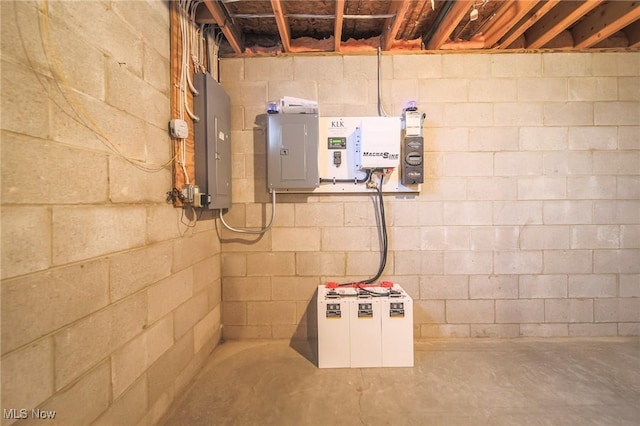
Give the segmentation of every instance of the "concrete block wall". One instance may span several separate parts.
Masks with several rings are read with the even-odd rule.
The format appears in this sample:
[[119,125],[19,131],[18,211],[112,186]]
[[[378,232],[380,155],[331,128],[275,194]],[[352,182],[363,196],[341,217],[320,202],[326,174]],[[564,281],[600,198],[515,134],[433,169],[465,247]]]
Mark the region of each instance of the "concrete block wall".
[[[385,195],[391,248],[383,277],[403,285],[415,299],[415,337],[613,336],[640,335],[640,53],[601,53],[413,54],[383,55],[381,68],[383,105],[388,114],[399,115],[406,102],[414,99],[427,117],[424,125],[427,178],[418,197]],[[222,255],[224,336],[228,338],[303,338],[313,330],[306,318],[315,287],[329,280],[354,280],[373,276],[378,268],[379,246],[372,200],[369,196],[303,195],[280,195],[275,226],[261,238],[239,241],[237,235],[223,233]],[[234,202],[227,221],[239,226],[261,226],[271,212],[265,182],[265,151],[262,131],[254,126],[255,116],[264,112],[266,102],[286,95],[318,100],[322,116],[377,115],[377,57],[369,55],[345,56],[289,56],[274,58],[222,59],[220,80],[232,99]]]
[[[212,220],[198,222],[194,229],[183,225],[189,220],[165,201],[165,193],[171,189],[171,166],[159,167],[171,160],[171,143],[166,130],[170,115],[169,40],[169,13],[167,3],[154,1],[48,2],[48,22],[42,13],[43,2],[0,2],[2,37],[2,126],[1,297],[2,335],[1,346],[2,424],[14,423],[5,410],[25,410],[29,419],[20,423],[39,423],[32,416],[32,408],[56,412],[54,423],[65,425],[94,424],[156,424],[172,402],[180,395],[220,338],[221,295],[220,246]],[[159,170],[150,173],[132,165],[130,161]]]

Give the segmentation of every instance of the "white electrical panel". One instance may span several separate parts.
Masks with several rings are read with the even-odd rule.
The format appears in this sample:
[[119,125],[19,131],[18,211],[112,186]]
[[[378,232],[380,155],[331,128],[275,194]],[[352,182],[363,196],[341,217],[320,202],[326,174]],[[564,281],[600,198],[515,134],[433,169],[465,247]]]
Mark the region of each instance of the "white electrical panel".
[[323,285],[318,288],[318,368],[406,367],[414,366],[413,341],[413,302],[409,295],[397,284],[386,283],[386,285],[366,286],[363,291],[352,286],[329,288]]

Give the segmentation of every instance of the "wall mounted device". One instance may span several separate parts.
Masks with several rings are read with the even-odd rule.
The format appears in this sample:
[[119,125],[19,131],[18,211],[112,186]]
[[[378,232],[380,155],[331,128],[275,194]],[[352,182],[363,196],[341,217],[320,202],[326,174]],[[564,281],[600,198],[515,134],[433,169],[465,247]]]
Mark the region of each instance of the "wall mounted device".
[[367,116],[363,117],[319,117],[319,154],[318,159],[320,179],[320,186],[314,189],[313,193],[365,193],[369,191],[365,182],[370,171],[376,169],[386,169],[386,174],[382,189],[385,192],[414,193],[420,191],[420,185],[405,185],[400,182],[401,162],[401,145],[402,125],[400,117],[388,117]]
[[267,186],[270,191],[276,190],[280,191],[287,190],[311,190],[319,186],[318,163],[318,114],[286,113],[267,114],[266,118],[267,124],[266,128],[267,144]]
[[358,127],[359,135],[358,140],[360,157],[358,165],[360,169],[395,168],[399,167],[401,123],[397,117],[362,117],[359,129]]
[[285,96],[277,101],[271,101],[267,108],[267,113],[293,113],[318,114],[318,103],[315,101],[293,97]]
[[318,368],[397,367],[412,367],[414,363],[413,338],[413,300],[398,284],[384,282],[378,285],[336,287],[332,288],[328,285],[318,286],[317,310],[318,322]]
[[424,166],[423,162],[424,140],[422,133],[422,124],[425,117],[424,113],[418,112],[416,108],[412,106],[404,111],[403,118],[404,129],[402,147],[402,175],[401,180],[404,185],[419,184],[424,182]]
[[188,137],[188,126],[186,121],[182,119],[171,119],[169,123],[170,133],[173,138],[184,139]]
[[230,102],[229,97],[219,83],[214,80],[210,74],[198,74],[194,75],[194,85],[199,94],[194,97],[194,112],[201,119],[194,122],[195,162],[195,179],[199,188],[199,192],[193,202],[196,207],[205,207],[209,209],[225,209],[231,206],[232,182],[231,177]]

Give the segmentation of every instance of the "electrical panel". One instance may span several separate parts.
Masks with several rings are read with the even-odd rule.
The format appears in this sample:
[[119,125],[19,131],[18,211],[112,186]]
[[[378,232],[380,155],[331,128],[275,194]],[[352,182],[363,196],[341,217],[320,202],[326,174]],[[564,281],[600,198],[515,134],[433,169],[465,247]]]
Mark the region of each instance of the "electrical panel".
[[412,367],[414,363],[413,340],[413,300],[398,284],[387,283],[387,285],[366,286],[366,291],[350,286],[331,288],[321,284],[318,289],[317,311],[318,319],[318,368],[404,367]]
[[195,179],[199,189],[198,197],[205,197],[204,203],[200,200],[194,200],[195,206],[201,206],[211,209],[225,209],[231,207],[231,199],[232,189],[231,178],[230,101],[229,97],[219,83],[212,78],[210,74],[198,74],[194,75],[194,86],[198,92],[194,97],[194,113],[200,119],[194,122],[195,164]]
[[280,114],[267,114],[267,185],[269,190],[312,189],[319,185],[318,162],[318,114],[311,114],[284,113]]

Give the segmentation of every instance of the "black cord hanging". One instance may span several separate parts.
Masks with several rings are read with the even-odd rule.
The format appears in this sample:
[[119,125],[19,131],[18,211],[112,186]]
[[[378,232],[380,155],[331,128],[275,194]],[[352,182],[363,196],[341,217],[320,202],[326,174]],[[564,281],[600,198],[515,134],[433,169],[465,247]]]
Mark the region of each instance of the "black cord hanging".
[[357,286],[358,289],[373,296],[386,296],[388,293],[380,293],[369,290],[364,287],[365,284],[371,284],[377,281],[381,277],[386,265],[388,254],[388,237],[386,224],[386,220],[382,187],[384,179],[384,174],[381,173],[380,183],[376,186],[378,203],[379,221],[379,229],[381,237],[381,257],[379,267],[377,273],[372,277],[363,281],[344,283],[338,285],[341,286]]

